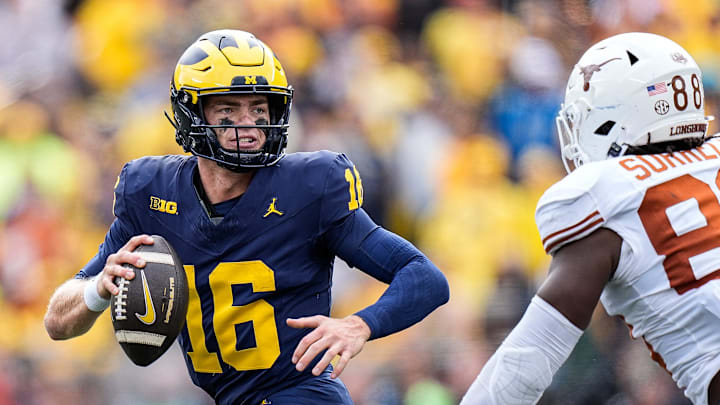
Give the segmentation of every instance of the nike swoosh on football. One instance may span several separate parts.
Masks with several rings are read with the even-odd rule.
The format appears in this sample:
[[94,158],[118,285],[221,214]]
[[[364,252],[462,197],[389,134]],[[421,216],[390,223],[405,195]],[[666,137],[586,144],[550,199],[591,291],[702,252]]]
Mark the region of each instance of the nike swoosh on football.
[[144,294],[145,308],[145,314],[141,315],[139,313],[135,313],[136,317],[143,323],[147,325],[150,325],[154,323],[156,317],[153,303],[149,288],[145,274],[143,270],[141,270],[141,274]]

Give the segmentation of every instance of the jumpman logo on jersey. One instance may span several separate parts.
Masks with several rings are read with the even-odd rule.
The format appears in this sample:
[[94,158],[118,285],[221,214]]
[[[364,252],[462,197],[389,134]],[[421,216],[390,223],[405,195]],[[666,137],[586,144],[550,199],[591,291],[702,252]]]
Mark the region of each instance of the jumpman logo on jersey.
[[282,216],[284,213],[276,209],[275,205],[277,198],[273,197],[271,202],[268,208],[266,213],[262,217],[267,217],[271,214],[276,214],[280,216]]

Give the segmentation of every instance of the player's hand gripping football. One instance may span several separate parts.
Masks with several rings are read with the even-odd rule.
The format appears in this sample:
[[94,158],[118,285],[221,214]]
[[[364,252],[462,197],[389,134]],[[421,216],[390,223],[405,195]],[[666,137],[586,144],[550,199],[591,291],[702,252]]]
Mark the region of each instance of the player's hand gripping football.
[[108,256],[105,266],[100,277],[103,277],[98,284],[98,294],[103,298],[108,299],[113,295],[117,295],[119,291],[117,285],[113,282],[116,276],[123,277],[129,280],[133,279],[135,275],[133,270],[122,265],[126,263],[131,264],[138,268],[145,267],[145,262],[138,254],[132,253],[141,244],[150,245],[154,243],[153,239],[148,235],[143,234],[132,237],[124,246],[115,253]]
[[331,318],[320,315],[295,319],[287,318],[287,324],[294,328],[315,328],[312,332],[308,333],[299,343],[293,355],[292,360],[298,371],[302,371],[318,354],[327,349],[321,360],[315,366],[312,371],[315,376],[320,375],[337,355],[341,356],[330,377],[335,378],[340,375],[351,358],[359,353],[370,336],[371,332],[367,324],[358,316],[352,315],[342,319]]

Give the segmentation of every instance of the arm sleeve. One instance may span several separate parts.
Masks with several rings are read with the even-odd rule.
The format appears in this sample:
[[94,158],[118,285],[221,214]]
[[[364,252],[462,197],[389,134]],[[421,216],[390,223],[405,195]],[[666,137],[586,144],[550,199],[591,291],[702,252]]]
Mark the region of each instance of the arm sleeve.
[[520,321],[503,342],[484,367],[463,398],[460,405],[502,405],[506,404],[523,405],[536,404],[552,381],[554,375],[570,355],[583,332],[575,326],[556,309],[540,297],[536,295]]
[[449,299],[449,288],[446,278],[437,267],[414,246],[403,238],[376,225],[363,210],[359,208],[340,225],[330,230],[327,235],[333,251],[350,265],[357,268],[377,279],[390,285],[376,303],[356,313],[367,323],[371,331],[371,339],[383,337],[406,328],[418,322]]

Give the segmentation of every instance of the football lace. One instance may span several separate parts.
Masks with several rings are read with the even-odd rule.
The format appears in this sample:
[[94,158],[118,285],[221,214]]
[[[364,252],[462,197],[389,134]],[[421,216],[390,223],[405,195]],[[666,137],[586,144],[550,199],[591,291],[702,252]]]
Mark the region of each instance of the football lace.
[[118,285],[119,292],[116,298],[114,311],[116,320],[127,320],[126,313],[127,296],[129,280],[124,278],[120,278]]

